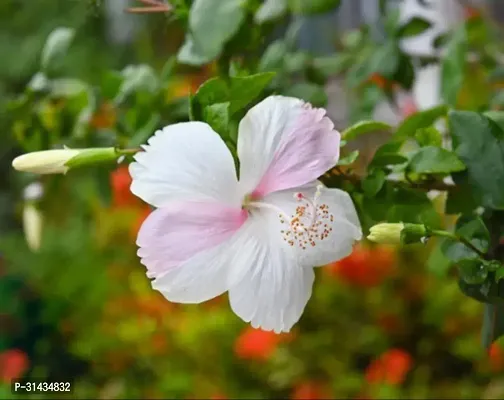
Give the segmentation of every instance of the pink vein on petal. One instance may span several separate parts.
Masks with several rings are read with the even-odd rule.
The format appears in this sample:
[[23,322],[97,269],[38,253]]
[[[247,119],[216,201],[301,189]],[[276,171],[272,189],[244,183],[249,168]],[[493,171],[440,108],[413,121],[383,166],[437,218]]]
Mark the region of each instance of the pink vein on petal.
[[273,192],[300,186],[317,179],[337,163],[339,156],[340,134],[334,130],[334,125],[326,115],[326,110],[319,108],[312,108],[306,103],[294,122],[288,126],[289,131],[282,136],[277,150],[269,167],[254,191],[253,196],[262,197]]
[[222,243],[231,237],[245,222],[248,214],[245,210],[217,203],[190,202],[184,203],[177,202],[153,211],[144,222],[138,234],[137,243],[139,247],[138,254],[148,271],[147,276],[154,278],[168,269],[176,267],[198,253],[212,248]]

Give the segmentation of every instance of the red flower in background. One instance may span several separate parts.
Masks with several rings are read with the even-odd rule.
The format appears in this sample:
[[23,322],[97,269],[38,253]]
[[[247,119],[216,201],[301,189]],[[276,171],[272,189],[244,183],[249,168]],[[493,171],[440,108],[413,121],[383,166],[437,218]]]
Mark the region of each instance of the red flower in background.
[[331,398],[324,389],[320,383],[314,382],[306,381],[308,382],[303,382],[297,385],[294,389],[291,396],[291,400],[312,400],[327,399]]
[[234,350],[237,357],[243,359],[264,361],[271,357],[271,356],[277,348],[280,343],[286,340],[290,336],[287,334],[277,334],[271,331],[267,332],[260,329],[255,329],[251,327],[247,327],[240,335],[235,342]]
[[492,371],[497,372],[504,371],[504,350],[501,344],[497,343],[493,343],[490,348],[489,351],[489,357],[490,367]]
[[111,173],[110,182],[112,189],[112,201],[114,207],[128,207],[135,206],[139,204],[139,200],[131,193],[130,188],[132,181],[129,171],[127,166],[121,166]]
[[25,352],[21,350],[17,349],[9,349],[0,354],[0,379],[6,383],[10,383],[12,380],[21,378],[27,370],[29,366],[29,360]]
[[328,271],[345,282],[352,285],[363,287],[372,287],[380,285],[385,279],[391,276],[395,269],[396,256],[395,251],[391,248],[383,246],[368,248],[361,245],[357,245],[349,256],[328,266]]
[[412,366],[413,359],[406,351],[399,349],[391,349],[384,353],[377,359],[372,362],[366,369],[365,376],[366,381],[371,384],[384,383],[391,385],[398,385],[404,382],[405,379]]

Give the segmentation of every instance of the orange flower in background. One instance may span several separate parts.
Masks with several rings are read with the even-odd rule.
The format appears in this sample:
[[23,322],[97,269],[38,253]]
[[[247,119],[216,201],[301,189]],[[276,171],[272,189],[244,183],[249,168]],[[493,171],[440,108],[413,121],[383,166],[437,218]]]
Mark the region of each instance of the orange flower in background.
[[28,357],[24,351],[17,349],[9,349],[0,354],[0,378],[3,382],[8,383],[15,379],[18,379],[22,377],[29,367],[29,361]]
[[114,127],[116,122],[117,116],[116,111],[113,105],[109,103],[104,103],[100,105],[98,110],[92,117],[90,121],[90,125],[94,128],[101,129]]
[[111,173],[110,182],[112,189],[112,202],[114,207],[128,207],[135,206],[139,204],[138,198],[133,195],[130,190],[130,186],[132,182],[132,178],[131,177],[127,166],[121,166]]
[[228,400],[228,397],[225,395],[221,393],[217,393],[211,396],[210,397],[211,400]]
[[285,341],[290,336],[287,334],[277,334],[271,331],[265,331],[248,327],[240,335],[235,342],[234,350],[237,357],[242,359],[263,361],[270,358],[280,343]]
[[465,6],[467,7],[464,7],[464,16],[466,21],[468,21],[473,19],[478,18],[482,15],[481,14],[480,10],[474,7],[469,6]]
[[309,381],[303,382],[297,385],[294,389],[291,395],[291,400],[311,400],[328,399],[332,396],[328,396],[327,392],[322,385],[316,382]]
[[365,374],[365,378],[368,383],[373,384],[385,383],[391,385],[399,385],[403,383],[412,366],[413,361],[411,356],[403,350],[399,349],[391,349],[384,353],[377,359],[372,362],[367,368]]
[[394,249],[385,246],[369,247],[365,247],[362,245],[356,245],[352,253],[347,257],[328,266],[328,271],[330,274],[338,277],[343,281],[349,284],[362,287],[374,287],[380,285],[384,280],[392,275],[395,269],[396,261],[396,255]]
[[504,371],[504,352],[503,345],[498,343],[493,343],[490,348],[489,351],[489,357],[490,367],[493,372],[499,372]]

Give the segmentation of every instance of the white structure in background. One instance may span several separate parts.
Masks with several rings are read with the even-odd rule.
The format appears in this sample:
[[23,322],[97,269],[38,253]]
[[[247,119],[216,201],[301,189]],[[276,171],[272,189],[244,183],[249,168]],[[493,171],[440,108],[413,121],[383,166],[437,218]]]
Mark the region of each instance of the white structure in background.
[[[440,57],[440,49],[436,49],[434,46],[435,39],[448,31],[458,23],[462,21],[464,17],[464,11],[458,0],[404,0],[400,10],[401,20],[405,22],[415,17],[419,17],[426,20],[431,23],[431,27],[420,35],[404,39],[401,44],[402,50],[410,55],[420,57]],[[424,67],[416,67],[416,79],[412,94],[417,107],[421,110],[435,106],[441,103],[440,92],[441,67],[439,63],[435,63]]]

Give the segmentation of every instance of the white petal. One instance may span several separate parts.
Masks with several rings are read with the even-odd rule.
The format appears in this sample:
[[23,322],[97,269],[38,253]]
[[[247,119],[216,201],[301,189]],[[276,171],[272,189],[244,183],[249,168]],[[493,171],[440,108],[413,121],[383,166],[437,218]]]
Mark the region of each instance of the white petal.
[[339,157],[339,150],[340,134],[334,130],[334,125],[326,116],[326,110],[313,108],[308,104],[299,99],[280,96],[270,96],[252,108],[240,122],[237,149],[240,162],[240,182],[248,192],[253,192],[260,196],[276,191],[300,186],[313,181],[335,165]]
[[230,284],[229,295],[230,303],[234,312],[246,322],[250,322],[253,327],[269,331],[282,332],[288,332],[299,319],[311,295],[314,278],[313,268],[303,268],[292,256],[292,252],[280,243],[278,236],[269,236],[272,231],[268,226],[270,221],[263,219],[261,215],[255,214],[250,217],[240,233],[240,245],[235,247],[236,251],[232,263],[233,267],[230,272],[229,280]]
[[231,263],[232,254],[229,250],[232,240],[209,250],[198,253],[184,263],[158,276],[152,283],[152,287],[162,293],[164,297],[170,301],[178,303],[200,303],[216,297],[228,290],[228,283],[227,279],[228,273]]
[[[282,242],[283,246],[290,248],[294,253],[296,258],[300,264],[307,267],[322,266],[348,256],[352,251],[355,241],[362,240],[362,229],[354,205],[348,193],[337,189],[330,189],[323,187],[318,200],[319,207],[325,204],[327,213],[325,218],[317,217],[316,223],[321,223],[309,238],[306,230],[303,234],[303,228],[309,229],[313,218],[307,217],[300,218],[300,232],[292,232],[286,235],[290,227],[283,217],[273,211],[263,210],[265,217],[271,220],[270,224],[273,228],[276,235],[285,238]],[[297,207],[307,205],[304,200],[299,201],[296,197],[296,193],[301,193],[309,199],[313,199],[316,191],[315,183],[300,188],[296,191],[289,190],[273,193],[261,201],[272,204],[282,210],[290,217],[295,217]],[[322,241],[321,234],[325,231],[327,235]],[[292,238],[297,235],[297,240]],[[334,216],[331,221],[330,215]]]
[[212,130],[209,125],[199,122],[186,122],[168,126],[156,132],[154,136],[149,139],[148,145],[144,146],[145,151],[135,154],[135,162],[130,165],[130,173],[133,180],[131,191],[146,202],[156,207],[161,207],[172,200],[217,201],[236,206],[241,202],[237,189],[237,181],[234,163],[231,153],[217,133]]

